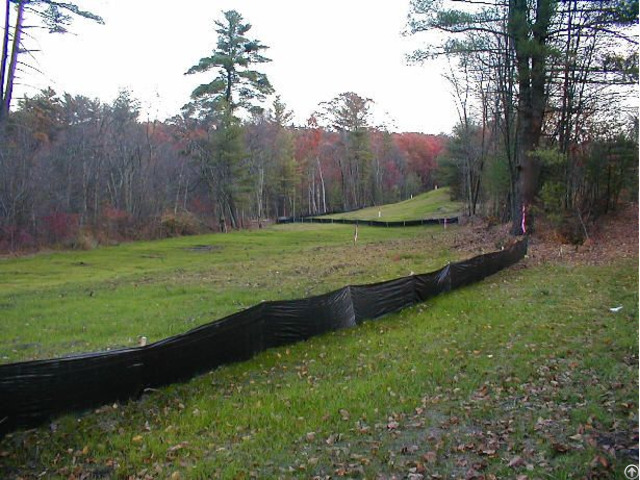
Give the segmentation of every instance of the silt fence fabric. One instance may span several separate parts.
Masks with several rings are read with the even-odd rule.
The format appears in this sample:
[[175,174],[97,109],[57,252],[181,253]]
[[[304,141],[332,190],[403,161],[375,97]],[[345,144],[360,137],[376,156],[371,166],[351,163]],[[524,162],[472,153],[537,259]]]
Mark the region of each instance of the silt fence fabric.
[[428,225],[440,225],[455,224],[459,222],[459,217],[455,216],[451,217],[419,219],[399,221],[365,220],[338,218],[328,218],[324,217],[282,217],[277,220],[277,224],[300,223],[342,224],[354,224],[366,226],[383,227],[404,227]]
[[442,293],[476,282],[517,262],[525,256],[528,242],[524,239],[506,249],[450,264],[435,272],[410,276],[373,284],[349,286],[321,295],[297,300],[264,302],[229,316],[146,346],[105,352],[90,353],[48,360],[30,361],[0,365],[0,435],[18,428],[35,426],[61,413],[81,410],[138,397],[147,389],[187,380],[222,365],[245,360],[267,349],[293,343],[328,332],[351,327],[426,300]]

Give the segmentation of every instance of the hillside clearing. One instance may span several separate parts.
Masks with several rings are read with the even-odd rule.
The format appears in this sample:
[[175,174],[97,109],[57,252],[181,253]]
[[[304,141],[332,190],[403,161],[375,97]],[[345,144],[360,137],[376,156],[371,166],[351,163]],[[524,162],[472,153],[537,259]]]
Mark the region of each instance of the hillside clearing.
[[401,202],[366,208],[346,213],[322,216],[328,218],[339,219],[362,220],[400,221],[433,218],[442,218],[460,215],[462,208],[462,203],[450,200],[450,188],[441,188],[423,193]]

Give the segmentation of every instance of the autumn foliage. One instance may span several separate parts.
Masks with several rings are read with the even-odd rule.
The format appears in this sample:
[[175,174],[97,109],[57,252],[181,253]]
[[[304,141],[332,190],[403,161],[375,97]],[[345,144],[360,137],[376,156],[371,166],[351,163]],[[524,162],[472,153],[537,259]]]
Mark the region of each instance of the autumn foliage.
[[405,155],[408,170],[419,177],[423,187],[428,188],[433,188],[434,184],[433,174],[437,167],[437,159],[443,150],[445,142],[445,139],[441,136],[426,135],[418,133],[403,133],[394,135],[394,141],[398,148]]
[[[78,248],[127,240],[219,230],[221,213],[227,211],[220,205],[220,165],[214,162],[222,138],[210,125],[182,115],[162,122],[143,122],[138,119],[140,104],[125,91],[110,105],[80,96],[58,95],[51,88],[34,97],[25,99],[11,116],[0,146],[0,252],[30,250],[48,246]],[[281,216],[317,214],[398,201],[433,187],[438,158],[446,142],[444,137],[414,133],[391,133],[364,125],[356,134],[338,130],[312,115],[304,126],[292,126],[284,105],[279,105],[275,112],[268,111],[238,125],[235,155],[224,190],[233,194],[238,227],[249,227]]]

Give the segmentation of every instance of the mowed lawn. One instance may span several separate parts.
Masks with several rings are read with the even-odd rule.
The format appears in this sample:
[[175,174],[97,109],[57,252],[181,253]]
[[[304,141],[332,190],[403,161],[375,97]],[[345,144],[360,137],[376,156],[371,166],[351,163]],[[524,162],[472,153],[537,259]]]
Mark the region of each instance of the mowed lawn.
[[462,203],[451,201],[450,196],[450,189],[446,187],[420,194],[401,202],[366,208],[351,212],[325,216],[329,218],[339,219],[362,220],[397,221],[436,218],[442,218],[459,215],[463,209]]
[[[633,257],[600,267],[531,262],[526,260],[479,283],[360,326],[263,353],[246,362],[222,367],[185,383],[151,391],[136,401],[104,406],[93,411],[60,417],[35,430],[13,432],[0,442],[0,478],[129,478],[133,479],[250,478],[622,478],[625,465],[637,463],[638,323],[638,259]],[[328,291],[350,283],[366,283],[433,270],[462,255],[450,247],[460,228],[361,229],[358,244],[353,246],[352,227],[331,225],[292,225],[256,231],[123,245],[89,252],[43,254],[0,262],[0,297],[2,356],[8,361],[129,345],[141,334],[155,341],[266,299],[295,298]]]

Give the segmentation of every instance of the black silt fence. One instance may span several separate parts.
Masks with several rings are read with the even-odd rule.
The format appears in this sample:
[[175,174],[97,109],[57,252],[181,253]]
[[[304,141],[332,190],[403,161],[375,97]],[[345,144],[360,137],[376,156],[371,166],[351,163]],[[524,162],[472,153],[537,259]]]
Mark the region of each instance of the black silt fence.
[[427,225],[434,225],[455,224],[459,222],[459,217],[417,219],[415,220],[393,221],[369,220],[362,220],[338,218],[338,219],[322,217],[282,217],[276,220],[278,224],[299,223],[343,224],[355,224],[367,226],[384,227],[405,227]]
[[225,364],[245,360],[266,349],[296,342],[327,332],[350,327],[426,300],[441,293],[478,281],[519,261],[527,252],[527,242],[525,238],[507,249],[450,264],[437,271],[368,285],[348,286],[326,294],[297,300],[264,302],[240,312],[146,346],[112,351],[91,353],[47,360],[22,362],[0,365],[0,435],[18,428],[35,426],[58,414],[80,410],[137,397],[147,388],[156,387],[187,379]]

